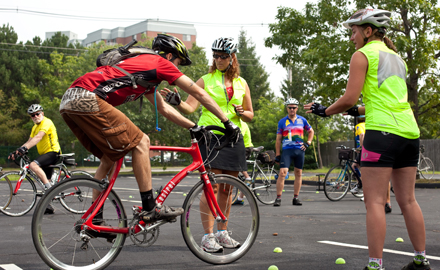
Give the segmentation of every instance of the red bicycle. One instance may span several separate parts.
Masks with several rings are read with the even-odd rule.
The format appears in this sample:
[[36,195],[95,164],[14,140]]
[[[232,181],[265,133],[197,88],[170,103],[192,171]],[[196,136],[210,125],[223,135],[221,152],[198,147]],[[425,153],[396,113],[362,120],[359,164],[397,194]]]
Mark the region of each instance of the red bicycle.
[[[151,224],[146,224],[138,217],[141,210],[139,206],[132,206],[133,217],[129,220],[120,199],[113,188],[122,163],[122,159],[117,162],[114,175],[110,181],[76,177],[59,183],[49,190],[42,198],[36,208],[32,221],[32,236],[35,247],[39,255],[47,265],[54,269],[102,269],[110,265],[120,252],[125,242],[127,235],[137,246],[151,246],[159,236],[159,227],[171,221],[160,220]],[[252,246],[257,236],[259,228],[259,212],[257,203],[249,188],[236,177],[221,174],[216,175],[206,170],[205,165],[209,166],[202,159],[195,134],[202,134],[209,143],[209,136],[216,136],[210,130],[225,130],[215,126],[205,127],[201,127],[197,130],[190,130],[191,136],[191,147],[150,146],[150,150],[173,151],[188,153],[192,156],[193,162],[170,180],[157,196],[156,203],[162,204],[173,190],[187,175],[195,170],[199,171],[201,180],[189,192],[183,204],[184,212],[181,218],[181,231],[187,245],[194,255],[206,262],[213,264],[225,264],[233,262],[245,255]],[[207,253],[199,246],[206,229],[202,220],[215,220],[217,224],[226,224],[227,230],[241,245],[234,249],[224,249],[219,253]],[[66,194],[77,194],[76,207],[85,209],[85,214],[66,212],[60,206],[53,216],[44,215],[44,211],[50,202],[56,208],[56,202]],[[243,192],[247,199],[247,204],[238,206],[231,206],[235,188]],[[214,194],[212,185],[216,185],[228,194],[226,202],[218,202]],[[111,242],[104,238],[94,237],[92,232],[100,232],[115,233],[116,237]],[[93,224],[93,217],[102,209],[105,223],[100,225]],[[98,199],[92,202],[92,189],[102,191]],[[212,150],[215,145],[207,148]],[[201,209],[210,209],[205,212]]]

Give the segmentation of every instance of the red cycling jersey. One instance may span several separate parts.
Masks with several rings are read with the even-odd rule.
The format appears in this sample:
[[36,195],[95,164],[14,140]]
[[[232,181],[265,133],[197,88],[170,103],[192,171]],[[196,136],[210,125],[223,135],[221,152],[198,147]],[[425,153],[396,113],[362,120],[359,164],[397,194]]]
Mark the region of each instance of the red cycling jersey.
[[[89,90],[97,95],[113,106],[117,106],[127,102],[133,101],[139,98],[144,94],[154,91],[154,87],[146,88],[139,85],[134,89],[130,78],[125,74],[119,70],[111,66],[101,66],[91,72],[85,74],[74,81],[70,88],[79,87]],[[158,84],[164,80],[173,85],[174,81],[183,75],[175,65],[171,62],[158,55],[142,54],[137,56],[123,60],[116,65],[120,67],[135,77],[140,78],[146,81]]]

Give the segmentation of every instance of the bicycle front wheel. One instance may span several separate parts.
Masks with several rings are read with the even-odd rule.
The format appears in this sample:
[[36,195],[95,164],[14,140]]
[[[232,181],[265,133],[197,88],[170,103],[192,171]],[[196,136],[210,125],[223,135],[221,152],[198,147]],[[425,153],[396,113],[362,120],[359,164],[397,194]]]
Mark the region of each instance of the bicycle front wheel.
[[[126,238],[126,234],[118,234],[112,243],[108,242],[106,238],[101,238],[98,236],[91,236],[82,226],[84,220],[81,214],[77,214],[66,210],[57,203],[58,199],[68,193],[73,189],[78,189],[82,199],[75,202],[74,208],[85,210],[92,206],[92,193],[94,189],[102,191],[101,182],[95,179],[91,179],[75,177],[59,183],[48,191],[42,198],[38,204],[33,216],[31,229],[33,242],[38,254],[45,263],[50,267],[54,269],[72,270],[73,269],[85,269],[92,270],[103,269],[109,266],[114,259],[118,256],[124,244]],[[127,227],[127,217],[121,201],[115,192],[111,191],[103,207],[103,219],[98,221],[106,223],[102,226],[121,227]],[[54,215],[44,215],[45,209],[51,203],[55,209]]]
[[350,187],[350,178],[351,178],[349,174],[346,170],[345,165],[336,165],[328,171],[325,177],[324,182],[324,192],[327,198],[332,201],[338,201],[342,199],[347,193]]
[[[79,214],[84,213],[85,213],[87,209],[75,209],[75,206],[79,205],[75,202],[82,201],[83,197],[81,193],[78,189],[74,187],[70,192],[64,194],[59,200],[62,206],[67,210],[73,213]],[[77,171],[71,171],[70,173],[70,178],[64,177],[61,181],[65,181],[65,180],[69,179],[74,176],[84,176],[92,179],[93,177],[91,174],[85,171],[75,170]]]
[[277,195],[276,187],[276,183],[278,178],[278,173],[272,166],[268,166],[268,168],[264,169],[264,173],[257,171],[254,178],[253,177],[252,189],[257,199],[263,204],[270,205],[274,203]]
[[[4,174],[0,177],[0,183],[9,182],[12,188],[11,196],[9,202],[6,207],[0,208],[0,211],[4,214],[9,216],[14,217],[22,216],[28,213],[34,206],[36,202],[37,190],[33,180],[28,174],[20,181],[21,176],[20,172],[15,171],[13,172],[8,172]],[[17,186],[20,185],[16,192],[14,192]]]
[[421,159],[418,167],[419,171],[423,178],[428,180],[433,178],[435,170],[434,168],[434,164],[429,158],[423,157],[425,158]]
[[[225,248],[221,251],[216,253],[209,253],[202,249],[201,244],[202,238],[206,232],[216,232],[222,224],[221,220],[217,221],[212,217],[212,213],[208,210],[206,203],[204,196],[204,184],[201,180],[192,189],[185,200],[183,207],[184,213],[181,218],[181,230],[185,241],[192,253],[200,259],[208,263],[215,264],[227,264],[236,261],[246,254],[252,246],[258,234],[260,218],[258,206],[256,201],[250,190],[246,185],[236,178],[229,175],[215,175],[215,183],[219,191],[227,195],[226,199],[218,202],[223,212],[227,214],[226,230],[232,238],[240,243],[239,247],[235,248]],[[235,205],[231,206],[232,191],[237,188],[246,198],[246,203],[242,205]]]
[[9,205],[12,199],[12,197],[13,191],[11,182],[10,182],[9,178],[5,177],[6,178],[0,178],[0,209],[3,209]]

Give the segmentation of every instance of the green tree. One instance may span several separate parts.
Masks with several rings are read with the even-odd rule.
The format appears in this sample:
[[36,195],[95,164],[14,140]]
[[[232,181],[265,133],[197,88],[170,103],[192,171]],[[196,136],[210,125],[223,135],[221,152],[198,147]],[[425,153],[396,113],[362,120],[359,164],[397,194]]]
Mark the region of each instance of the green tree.
[[364,0],[358,0],[354,1],[356,8],[352,9],[351,0],[321,0],[317,4],[307,3],[303,12],[285,7],[280,8],[276,17],[277,22],[270,25],[271,36],[266,41],[266,46],[270,47],[277,45],[284,51],[282,55],[276,57],[277,61],[285,67],[299,64],[307,66],[313,75],[311,79],[317,83],[315,97],[320,97],[323,104],[331,104],[343,94],[347,82],[349,62],[355,47],[349,43],[350,31],[344,28],[341,23],[351,16],[356,10],[367,7],[379,8],[392,11],[392,22],[387,34],[394,42],[399,53],[407,63],[409,71],[407,81],[409,101],[412,105],[415,116],[421,128],[422,138],[440,137],[438,119],[438,109],[440,105],[437,60],[440,55],[440,43],[438,39],[440,28],[440,10],[437,6],[437,0],[403,1],[393,0],[389,1],[379,0],[368,1]]
[[241,77],[243,77],[247,82],[250,89],[253,108],[255,111],[259,109],[258,101],[260,97],[264,97],[270,99],[274,97],[274,95],[270,88],[268,80],[268,74],[260,62],[260,57],[256,53],[255,48],[255,44],[251,40],[247,38],[246,31],[241,30],[240,33],[238,43],[238,50],[237,57],[240,64]]

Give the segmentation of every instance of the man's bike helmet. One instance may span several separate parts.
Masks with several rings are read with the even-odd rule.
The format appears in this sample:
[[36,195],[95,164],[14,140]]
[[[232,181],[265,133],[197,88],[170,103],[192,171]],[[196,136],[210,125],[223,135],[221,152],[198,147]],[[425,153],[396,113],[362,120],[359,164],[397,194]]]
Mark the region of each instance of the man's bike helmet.
[[33,104],[28,108],[27,112],[28,114],[32,114],[37,112],[39,111],[43,111],[43,107],[39,104]]
[[152,49],[158,51],[160,55],[168,53],[172,53],[176,57],[180,58],[182,60],[180,65],[185,66],[191,65],[192,61],[190,60],[188,51],[186,47],[183,42],[179,39],[173,36],[166,34],[158,34],[153,41],[152,45]]
[[284,104],[287,105],[299,105],[298,99],[297,101],[295,98],[288,98],[285,102]]
[[226,53],[230,55],[233,53],[236,53],[238,49],[238,44],[233,41],[233,38],[219,38],[215,40],[212,45],[212,51],[217,52],[222,52]]

